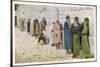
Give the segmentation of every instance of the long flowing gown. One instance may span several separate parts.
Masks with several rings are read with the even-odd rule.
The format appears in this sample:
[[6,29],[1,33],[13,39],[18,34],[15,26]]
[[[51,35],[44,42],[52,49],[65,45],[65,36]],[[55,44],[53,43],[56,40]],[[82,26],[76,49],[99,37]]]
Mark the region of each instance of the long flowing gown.
[[72,47],[73,57],[78,57],[80,52],[80,42],[81,44],[80,39],[80,24],[78,23],[73,23],[71,27],[72,35]]
[[27,32],[30,32],[30,21],[28,21],[27,24]]
[[80,51],[80,57],[90,57],[90,51],[89,38],[89,24],[84,22],[82,25],[82,36],[81,34],[82,38],[82,44],[81,45],[82,47]]
[[39,22],[34,22],[33,27],[33,31],[32,35],[37,36],[41,33],[40,29],[40,25]]
[[46,21],[41,21],[41,32],[45,31],[46,29]]
[[50,39],[51,46],[55,46],[54,41],[54,26],[56,25],[52,24],[51,27],[51,33],[50,37],[51,35],[51,41]]
[[64,47],[67,51],[71,50],[71,47],[72,43],[70,42],[72,42],[71,38],[71,34],[68,22],[66,21],[65,20],[64,27]]
[[59,50],[61,43],[61,32],[59,23],[56,22],[54,26],[54,43],[56,44],[56,48],[58,48]]
[[63,48],[63,27],[61,23],[59,23],[60,27],[61,35],[61,44],[60,48]]
[[51,44],[52,38],[51,33],[51,29],[50,25],[46,25],[45,32],[46,30],[46,39],[47,37],[46,42],[50,44]]
[[22,19],[20,17],[18,20],[17,26],[19,29],[22,22]]
[[24,21],[20,22],[20,31],[24,31],[25,30]]

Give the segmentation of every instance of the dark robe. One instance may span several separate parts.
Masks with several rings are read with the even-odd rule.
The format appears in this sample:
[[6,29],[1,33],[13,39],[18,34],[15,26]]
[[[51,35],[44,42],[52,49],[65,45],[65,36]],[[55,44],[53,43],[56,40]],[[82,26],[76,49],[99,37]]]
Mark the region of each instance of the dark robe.
[[46,21],[42,21],[41,24],[41,32],[45,31],[46,29]]
[[17,26],[17,16],[15,16],[15,26]]
[[38,43],[42,40],[44,45],[45,43],[46,45],[46,38],[44,34],[43,33],[39,36]]
[[30,32],[30,21],[28,21],[27,24],[27,32]]
[[80,24],[78,23],[73,23],[71,27],[72,37],[72,49],[73,57],[78,57],[80,52]]

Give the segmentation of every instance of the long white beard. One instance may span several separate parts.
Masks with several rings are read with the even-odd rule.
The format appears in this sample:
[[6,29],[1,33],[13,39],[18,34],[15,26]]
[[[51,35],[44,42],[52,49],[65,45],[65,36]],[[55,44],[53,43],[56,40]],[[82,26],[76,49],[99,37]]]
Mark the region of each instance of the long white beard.
[[78,25],[75,21],[74,24],[74,26],[78,27]]
[[66,21],[68,22],[69,28],[71,28],[71,24],[70,20],[67,19]]

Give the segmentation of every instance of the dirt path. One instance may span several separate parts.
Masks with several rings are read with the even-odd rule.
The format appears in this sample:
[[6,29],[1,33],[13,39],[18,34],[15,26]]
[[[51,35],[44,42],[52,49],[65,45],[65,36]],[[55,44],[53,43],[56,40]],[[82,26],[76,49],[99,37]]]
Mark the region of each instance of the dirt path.
[[52,46],[48,44],[46,45],[42,45],[42,46],[37,44],[37,39],[36,39],[30,35],[26,32],[22,32],[18,29],[16,27],[15,32],[15,44],[16,42],[15,47],[16,47],[15,50],[15,63],[23,63],[38,62],[48,61],[63,60],[67,60],[72,59],[72,55],[71,54],[69,55],[65,54],[65,50],[64,49],[60,49],[58,50],[54,47],[52,47]]

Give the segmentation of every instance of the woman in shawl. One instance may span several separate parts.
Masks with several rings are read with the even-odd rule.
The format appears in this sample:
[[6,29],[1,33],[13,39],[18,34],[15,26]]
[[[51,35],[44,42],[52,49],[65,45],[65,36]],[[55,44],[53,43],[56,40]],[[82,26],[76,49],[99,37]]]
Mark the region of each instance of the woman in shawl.
[[37,37],[41,32],[40,29],[40,25],[37,19],[33,20],[34,23],[33,24],[33,31],[32,35]]
[[68,16],[66,16],[66,21],[64,23],[64,47],[66,51],[66,53],[70,54],[71,52],[71,47],[72,43],[70,42],[72,42],[71,38],[70,25],[70,17]]
[[74,20],[74,22],[71,27],[72,35],[72,46],[73,58],[75,58],[79,56],[80,50],[80,26],[78,17],[75,17]]
[[81,38],[82,41],[81,47],[82,45],[82,47],[80,51],[80,57],[82,58],[86,58],[90,57],[90,51],[89,38],[89,19],[86,17],[84,20],[84,21],[81,26],[82,26],[82,33],[81,31],[82,35],[81,33],[82,40]]

